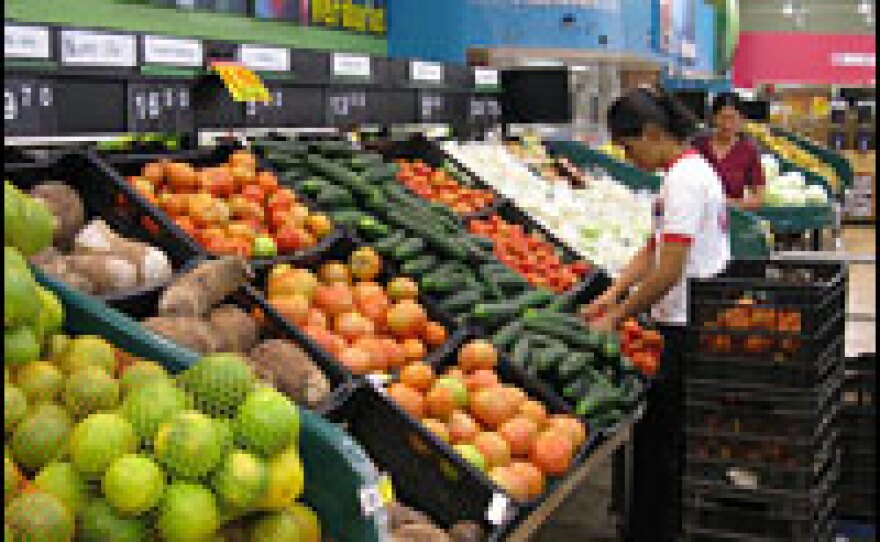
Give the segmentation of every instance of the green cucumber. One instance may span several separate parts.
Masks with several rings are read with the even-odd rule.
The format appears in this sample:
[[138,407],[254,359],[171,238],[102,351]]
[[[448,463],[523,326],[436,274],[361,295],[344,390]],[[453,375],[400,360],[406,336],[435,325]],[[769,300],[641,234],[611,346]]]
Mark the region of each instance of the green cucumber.
[[329,214],[336,223],[348,228],[355,228],[359,222],[359,221],[368,216],[359,210],[345,209],[331,211]]
[[408,276],[419,277],[428,272],[435,266],[437,262],[435,257],[431,255],[427,255],[406,261],[401,265],[401,270],[403,274]]
[[569,381],[584,372],[586,368],[592,366],[595,362],[595,356],[590,352],[573,352],[561,363],[557,366],[557,374],[560,380],[565,381]]
[[566,400],[573,401],[577,401],[588,393],[592,382],[587,378],[581,377],[567,384],[562,390],[561,394]]
[[422,253],[426,247],[424,241],[420,238],[410,238],[401,243],[394,249],[393,256],[396,260],[403,261],[413,259]]
[[332,209],[339,208],[350,208],[355,206],[354,199],[349,191],[337,186],[331,185],[327,185],[320,190],[315,199],[319,206]]
[[422,277],[420,284],[422,288],[425,292],[439,294],[448,294],[467,285],[467,279],[468,275],[464,273],[446,273],[438,274],[437,271],[432,271],[430,274]]
[[382,239],[388,236],[391,230],[388,226],[382,223],[372,216],[366,215],[358,221],[356,226],[358,231],[366,240],[371,241]]
[[480,292],[468,289],[458,292],[440,302],[440,308],[450,313],[459,314],[469,311],[472,306],[480,300]]
[[331,184],[319,178],[312,177],[298,183],[297,190],[301,192],[306,196],[313,197],[317,195],[326,187],[332,186]]
[[381,163],[377,164],[371,165],[363,171],[363,177],[365,181],[371,184],[378,184],[386,181],[395,179],[399,168],[395,163]]
[[515,342],[510,356],[510,360],[512,364],[522,369],[527,369],[531,352],[531,338],[527,336],[521,336]]
[[569,350],[567,347],[558,345],[538,350],[534,355],[534,362],[539,373],[546,373],[556,368],[562,359],[563,359],[569,354]]
[[490,340],[496,348],[505,353],[508,349],[522,332],[523,330],[523,325],[519,320],[514,320],[497,330]]
[[383,256],[390,256],[397,245],[406,240],[406,236],[404,232],[398,230],[391,234],[380,239],[373,243],[373,247]]

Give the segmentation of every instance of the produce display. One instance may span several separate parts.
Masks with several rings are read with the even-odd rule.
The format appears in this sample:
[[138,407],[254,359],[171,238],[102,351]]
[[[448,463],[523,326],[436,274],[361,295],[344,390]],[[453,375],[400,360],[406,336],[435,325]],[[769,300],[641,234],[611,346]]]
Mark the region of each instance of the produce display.
[[[488,239],[470,234],[458,217],[447,207],[415,196],[395,179],[397,165],[378,162],[368,154],[360,154],[341,142],[315,142],[309,146],[291,145],[277,148],[271,154],[280,163],[293,169],[280,173],[300,192],[314,198],[318,206],[367,242],[402,276],[417,281],[420,290],[438,302],[438,308],[462,323],[473,318],[482,318],[478,307],[484,304],[502,304],[523,309],[555,302],[556,296],[548,290],[533,288],[522,276],[499,261],[493,253],[494,246]],[[364,169],[352,169],[352,163],[373,163]],[[289,157],[280,161],[281,148]]]
[[256,158],[249,151],[236,151],[230,155],[228,163],[212,167],[196,168],[186,163],[162,160],[145,164],[140,175],[127,179],[147,200],[165,211],[184,232],[197,241],[202,248],[214,255],[237,255],[250,258],[272,258],[314,247],[333,230],[332,222],[324,215],[312,212],[291,189],[280,186],[275,173],[257,170]]
[[548,415],[546,407],[515,386],[503,383],[496,371],[498,353],[492,344],[483,340],[474,340],[463,345],[457,353],[456,364],[437,376],[430,365],[419,363],[407,365],[387,390],[388,396],[439,438],[451,445],[454,451],[481,471],[518,501],[525,502],[536,499],[544,493],[547,479],[564,475],[570,468],[577,452],[587,439],[587,429],[579,419],[564,415]]
[[723,309],[713,318],[702,323],[702,327],[706,332],[701,334],[700,341],[701,351],[720,355],[743,354],[755,356],[759,359],[767,359],[766,354],[775,353],[773,362],[785,362],[789,355],[796,354],[802,345],[798,336],[802,328],[801,313],[797,310],[762,306],[747,295],[738,301],[735,307]]
[[573,187],[569,182],[547,182],[535,174],[498,144],[445,142],[444,149],[488,183],[502,195],[513,202],[584,258],[614,274],[646,243],[651,232],[652,200],[651,195],[635,193],[607,176],[585,176],[584,188]]
[[819,185],[807,185],[804,175],[798,171],[791,171],[780,175],[780,167],[776,158],[771,155],[762,155],[761,162],[765,178],[764,205],[769,207],[786,206],[823,206],[828,204],[828,195],[823,187]]
[[[580,317],[546,310],[531,310],[502,327],[492,335],[491,341],[501,351],[509,355],[511,363],[550,386],[558,395],[575,408],[578,415],[587,419],[595,430],[604,430],[618,423],[633,406],[641,392],[639,373],[650,376],[656,373],[658,356],[653,354],[649,357],[633,354],[633,359],[623,354],[619,340],[615,335],[592,332]],[[635,365],[637,359],[640,366]]]
[[539,288],[547,288],[557,293],[562,293],[571,288],[584,278],[590,269],[590,265],[584,261],[564,263],[557,251],[556,247],[535,233],[527,235],[522,225],[509,223],[495,213],[483,220],[477,219],[469,221],[470,233],[491,239],[496,257],[503,263],[520,274],[532,285]]
[[776,136],[771,132],[770,127],[764,124],[751,122],[744,124],[744,131],[756,139],[765,147],[778,156],[805,170],[813,172],[825,178],[831,186],[839,186],[839,181],[833,169],[811,153],[802,149],[795,144],[783,137]]
[[399,369],[408,363],[424,360],[428,353],[444,344],[449,333],[445,325],[429,320],[427,310],[418,302],[419,287],[412,279],[397,276],[382,284],[377,282],[382,268],[382,259],[372,248],[362,247],[353,251],[346,262],[328,261],[317,267],[316,271],[284,264],[273,267],[268,274],[266,292],[269,302],[280,315],[298,327],[354,374],[385,373]]
[[494,200],[493,192],[487,190],[469,187],[461,181],[463,177],[455,178],[455,168],[432,168],[420,160],[395,160],[400,169],[397,174],[397,180],[417,195],[427,200],[440,203],[447,206],[458,215],[466,215],[475,213],[491,206]]
[[388,506],[388,526],[393,541],[419,541],[423,540],[427,542],[480,542],[485,539],[485,534],[479,525],[469,522],[460,522],[454,525],[449,531],[445,531],[435,524],[425,515],[396,501],[392,501]]

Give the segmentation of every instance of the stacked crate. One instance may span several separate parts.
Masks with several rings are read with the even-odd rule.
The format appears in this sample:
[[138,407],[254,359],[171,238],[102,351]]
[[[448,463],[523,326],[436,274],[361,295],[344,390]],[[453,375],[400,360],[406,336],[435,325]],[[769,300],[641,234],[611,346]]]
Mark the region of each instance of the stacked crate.
[[841,466],[839,423],[842,407],[844,338],[847,274],[844,263],[743,261],[734,261],[721,277],[690,281],[690,323],[684,381],[685,420],[684,461],[682,480],[682,523],[684,540],[831,541],[838,504],[838,484]]
[[876,354],[866,354],[846,360],[846,375],[843,398],[843,412],[841,428],[842,439],[843,465],[841,476],[841,496],[840,515],[847,519],[865,523],[876,524],[876,450],[877,408],[875,400],[876,390]]

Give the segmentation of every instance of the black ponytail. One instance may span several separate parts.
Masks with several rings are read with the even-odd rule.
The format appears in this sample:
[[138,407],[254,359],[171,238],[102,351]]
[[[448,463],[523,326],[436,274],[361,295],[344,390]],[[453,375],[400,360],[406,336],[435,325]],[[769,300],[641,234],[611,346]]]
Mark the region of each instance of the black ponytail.
[[678,141],[686,141],[696,132],[698,124],[696,117],[683,105],[676,99],[664,91],[640,88],[629,92],[614,102],[609,109],[607,119],[609,130],[614,141],[625,137],[637,137],[641,136],[647,123],[654,124]]

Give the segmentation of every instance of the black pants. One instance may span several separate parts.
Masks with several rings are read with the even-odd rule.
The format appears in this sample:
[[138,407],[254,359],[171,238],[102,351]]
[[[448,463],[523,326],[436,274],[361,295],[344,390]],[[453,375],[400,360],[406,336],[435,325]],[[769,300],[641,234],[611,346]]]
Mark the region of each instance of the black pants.
[[[681,479],[683,456],[683,428],[684,422],[683,399],[683,357],[686,345],[686,335],[684,326],[664,326],[659,329],[664,338],[664,349],[659,372],[646,396],[646,409],[644,415],[634,428],[632,447],[632,484],[629,495],[629,517],[623,518],[627,542],[666,542],[675,540],[680,530],[681,516]],[[618,513],[623,511],[622,501],[624,497],[622,485],[625,480],[625,450],[618,450],[614,458],[614,500]]]

